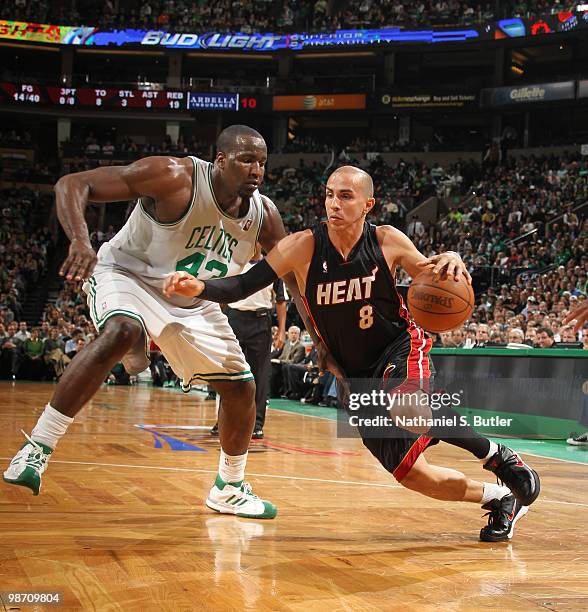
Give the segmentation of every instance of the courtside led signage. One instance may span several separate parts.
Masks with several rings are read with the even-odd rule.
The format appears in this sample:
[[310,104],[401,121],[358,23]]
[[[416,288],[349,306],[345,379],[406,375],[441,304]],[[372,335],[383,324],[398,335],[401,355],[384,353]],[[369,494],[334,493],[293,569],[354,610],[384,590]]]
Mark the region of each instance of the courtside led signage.
[[496,40],[529,36],[538,36],[570,31],[581,28],[588,29],[588,12],[562,12],[534,18],[513,18],[457,29],[440,26],[428,30],[408,29],[393,26],[377,29],[355,29],[316,33],[293,33],[289,34],[222,32],[191,33],[170,31],[129,29],[119,30],[104,30],[89,26],[67,26],[0,20],[0,39],[5,39],[57,44],[103,46],[121,46],[178,48],[223,51],[268,52],[284,49],[296,51],[322,47],[351,47],[409,43],[434,44],[447,42],[458,43],[480,40]]

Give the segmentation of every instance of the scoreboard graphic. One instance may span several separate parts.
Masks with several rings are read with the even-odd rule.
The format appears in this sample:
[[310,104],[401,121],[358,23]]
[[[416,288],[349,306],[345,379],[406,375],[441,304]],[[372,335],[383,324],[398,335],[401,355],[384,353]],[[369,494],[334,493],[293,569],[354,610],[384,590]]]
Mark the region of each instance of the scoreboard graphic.
[[243,97],[238,93],[197,92],[177,90],[149,90],[126,88],[85,88],[50,86],[22,83],[18,84],[2,82],[0,86],[0,104],[7,104],[86,109],[122,109],[170,111],[208,110],[243,111],[252,111],[261,110],[261,97],[248,95]]

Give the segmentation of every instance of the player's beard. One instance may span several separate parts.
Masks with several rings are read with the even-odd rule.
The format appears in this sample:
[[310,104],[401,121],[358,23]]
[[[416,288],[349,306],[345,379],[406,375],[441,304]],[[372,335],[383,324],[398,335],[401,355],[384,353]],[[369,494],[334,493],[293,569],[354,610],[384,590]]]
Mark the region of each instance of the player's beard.
[[247,187],[241,187],[238,192],[238,195],[242,198],[246,199],[250,199],[257,188],[257,187],[253,188],[249,187],[245,186]]

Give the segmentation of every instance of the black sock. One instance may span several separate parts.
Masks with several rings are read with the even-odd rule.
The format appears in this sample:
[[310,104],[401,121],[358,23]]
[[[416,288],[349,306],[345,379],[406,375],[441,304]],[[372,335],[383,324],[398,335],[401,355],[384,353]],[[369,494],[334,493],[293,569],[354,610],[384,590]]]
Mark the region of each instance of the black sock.
[[488,454],[490,450],[490,441],[485,437],[476,432],[471,426],[460,422],[460,416],[452,409],[447,407],[443,407],[438,410],[433,411],[433,418],[443,417],[446,422],[451,422],[451,425],[443,426],[432,426],[426,435],[433,437],[471,452],[477,459],[484,459]]
[[438,438],[447,443],[464,449],[470,452],[479,459],[484,459],[488,455],[490,448],[490,441],[476,432],[472,430],[473,435],[470,434],[469,437],[463,438],[456,438],[452,437],[444,438]]

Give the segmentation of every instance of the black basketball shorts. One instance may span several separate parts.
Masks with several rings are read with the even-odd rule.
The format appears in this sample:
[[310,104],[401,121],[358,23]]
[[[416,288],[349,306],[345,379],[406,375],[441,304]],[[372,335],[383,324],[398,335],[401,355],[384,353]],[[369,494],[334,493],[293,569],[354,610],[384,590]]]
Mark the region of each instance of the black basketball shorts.
[[[388,393],[401,391],[408,394],[421,388],[428,393],[431,380],[431,363],[429,357],[432,342],[419,327],[413,326],[391,343],[378,362],[371,374],[372,379],[380,379],[383,387]],[[391,472],[400,483],[408,473],[420,455],[428,447],[438,443],[438,440],[426,435],[420,435],[398,427],[393,427],[393,434],[386,437],[367,437],[359,430],[364,445],[387,471]]]

